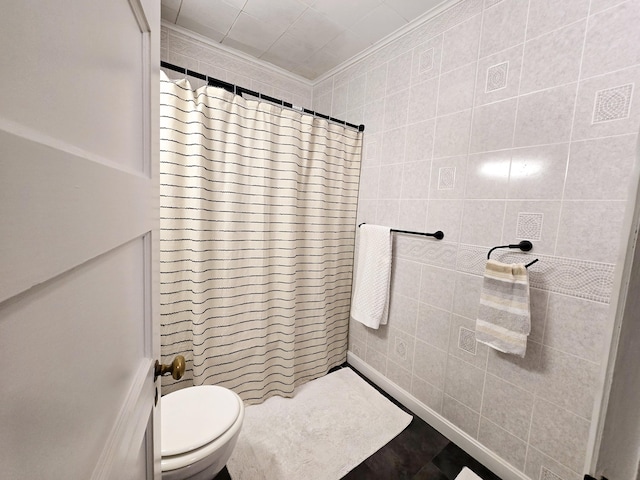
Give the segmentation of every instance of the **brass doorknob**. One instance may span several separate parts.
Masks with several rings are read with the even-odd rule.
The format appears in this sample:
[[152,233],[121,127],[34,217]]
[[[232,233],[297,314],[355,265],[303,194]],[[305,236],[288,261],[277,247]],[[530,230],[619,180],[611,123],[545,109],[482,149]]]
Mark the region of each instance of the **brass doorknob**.
[[162,364],[156,359],[155,365],[154,382],[158,376],[163,376],[170,372],[173,379],[178,380],[184,375],[186,365],[185,358],[181,355],[177,355],[174,359],[170,365]]

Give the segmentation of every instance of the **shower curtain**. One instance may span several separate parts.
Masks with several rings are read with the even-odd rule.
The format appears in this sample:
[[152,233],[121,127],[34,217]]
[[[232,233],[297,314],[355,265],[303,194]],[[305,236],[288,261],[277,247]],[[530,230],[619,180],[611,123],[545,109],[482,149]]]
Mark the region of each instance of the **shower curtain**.
[[163,76],[161,86],[161,255],[161,330],[163,362],[170,362],[177,353],[185,356],[188,370],[180,382],[163,382],[163,394],[190,385],[216,384],[235,390],[246,403],[258,403],[273,395],[290,396],[295,386],[320,376],[346,359],[358,186],[363,133],[301,113],[254,100],[248,100],[219,88],[203,87],[194,92],[186,79],[174,83]]

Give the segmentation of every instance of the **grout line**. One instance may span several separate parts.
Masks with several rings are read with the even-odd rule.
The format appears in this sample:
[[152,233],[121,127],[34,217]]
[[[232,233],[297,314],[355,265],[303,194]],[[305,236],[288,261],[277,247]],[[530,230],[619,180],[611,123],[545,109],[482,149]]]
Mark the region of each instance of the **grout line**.
[[561,204],[553,251],[554,255],[557,251],[559,242],[560,231],[560,227],[562,224],[565,201],[565,196],[570,165],[570,161],[572,150],[572,144],[576,119],[577,107],[579,99],[580,84],[582,80],[582,73],[587,40],[589,29],[590,13],[593,1],[589,0],[588,13],[581,50],[579,68],[574,97],[574,102],[569,139],[569,145],[562,192],[561,199]]

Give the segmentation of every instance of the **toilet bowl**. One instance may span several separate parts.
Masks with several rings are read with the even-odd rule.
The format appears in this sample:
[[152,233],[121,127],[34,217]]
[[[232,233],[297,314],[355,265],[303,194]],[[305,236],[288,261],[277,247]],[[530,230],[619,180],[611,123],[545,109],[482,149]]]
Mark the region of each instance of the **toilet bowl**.
[[234,391],[218,386],[199,386],[187,388],[167,394],[161,398],[161,456],[162,480],[211,480],[226,464],[235,446],[244,419],[244,408],[242,400]]

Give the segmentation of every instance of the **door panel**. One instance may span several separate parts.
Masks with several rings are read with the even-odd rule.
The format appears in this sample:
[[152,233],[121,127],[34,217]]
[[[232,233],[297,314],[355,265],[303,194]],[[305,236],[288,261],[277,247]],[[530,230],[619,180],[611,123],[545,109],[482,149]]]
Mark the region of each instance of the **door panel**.
[[[0,42],[3,46],[3,72],[11,74],[0,77],[0,89],[12,94],[0,94],[0,112],[7,118],[97,156],[141,169],[143,126],[140,122],[144,103],[144,71],[150,67],[142,63],[146,32],[144,25],[140,25],[128,1],[120,0],[102,2],[67,0],[44,2],[40,0],[25,0],[18,2],[3,2],[0,24]],[[111,122],[111,115],[117,116],[118,122]]]
[[155,385],[152,366],[159,353],[158,278],[159,261],[158,128],[159,4],[156,0],[72,1],[46,2],[27,0],[23,2],[4,2],[0,16],[0,55],[12,74],[0,76],[0,319],[0,363],[9,373],[0,384],[0,479],[160,479],[159,412],[154,406]]

